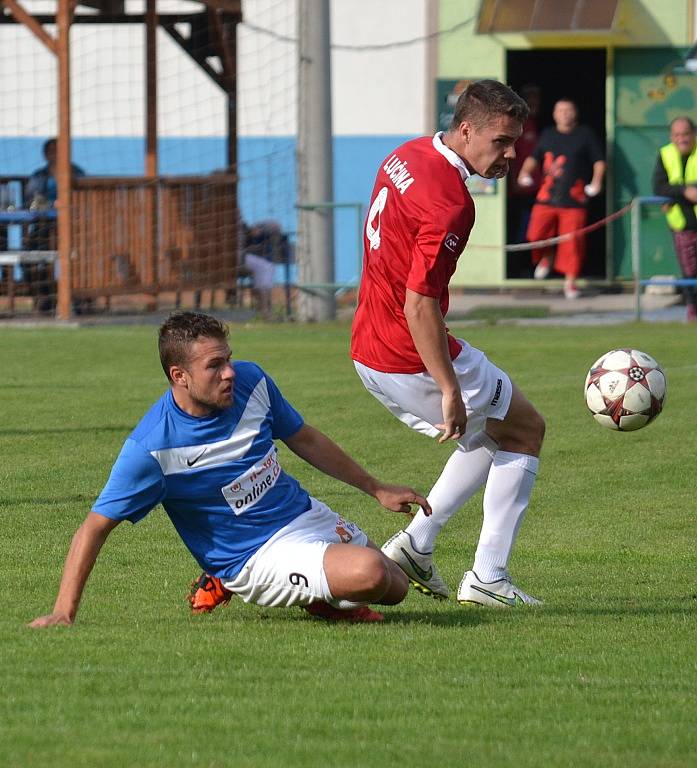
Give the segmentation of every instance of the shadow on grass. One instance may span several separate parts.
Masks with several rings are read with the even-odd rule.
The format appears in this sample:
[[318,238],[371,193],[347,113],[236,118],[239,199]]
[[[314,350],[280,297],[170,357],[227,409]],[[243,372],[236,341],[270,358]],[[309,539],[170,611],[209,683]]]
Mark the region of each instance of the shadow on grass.
[[44,507],[61,507],[65,504],[91,504],[95,501],[96,495],[69,495],[67,496],[54,496],[50,498],[43,498],[34,496],[0,497],[0,505],[20,505],[27,504],[33,507],[41,506]]
[[586,606],[547,606],[534,610],[544,617],[584,617],[603,616],[621,618],[654,617],[683,616],[687,614],[694,614],[697,618],[697,594],[672,595],[669,603],[665,602],[653,603],[638,603],[631,605],[615,605],[611,604]]
[[87,384],[73,383],[58,383],[49,380],[39,383],[20,382],[16,383],[3,383],[0,387],[0,391],[10,389],[26,391],[27,390],[65,390],[88,389],[94,389],[94,383]]
[[465,312],[449,313],[448,318],[451,323],[458,320],[467,321],[478,321],[493,324],[501,320],[524,319],[537,319],[551,317],[550,307],[546,305],[528,305],[514,306],[482,305]]
[[453,604],[452,608],[439,611],[433,610],[415,610],[411,611],[404,609],[390,612],[385,614],[385,624],[420,625],[425,625],[449,627],[474,627],[488,622],[500,614],[474,607],[466,608]]
[[390,611],[385,613],[385,623],[396,624],[426,624],[442,626],[474,626],[509,617],[518,620],[523,617],[540,620],[566,618],[614,617],[618,619],[649,618],[679,616],[697,617],[697,593],[672,596],[670,602],[639,602],[630,605],[609,603],[604,605],[544,606],[511,610],[480,607],[461,607],[454,604],[442,610],[411,611],[404,609]]
[[35,429],[24,429],[18,428],[0,429],[0,436],[28,436],[50,434],[64,434],[87,433],[91,434],[120,432],[129,433],[133,430],[133,424],[125,426],[124,425],[104,426],[62,427]]

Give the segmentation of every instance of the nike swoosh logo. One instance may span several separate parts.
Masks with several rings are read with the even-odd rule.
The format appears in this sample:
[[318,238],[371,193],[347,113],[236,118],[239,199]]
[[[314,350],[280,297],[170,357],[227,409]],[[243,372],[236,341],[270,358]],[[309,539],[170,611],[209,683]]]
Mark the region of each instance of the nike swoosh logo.
[[514,593],[514,597],[506,597],[495,593],[475,585],[471,585],[473,589],[502,603],[511,607],[525,604],[518,594]]
[[188,459],[186,461],[188,467],[191,467],[205,454],[206,450],[205,448],[200,454],[193,459],[192,460]]
[[419,566],[405,549],[401,547],[401,550],[404,555],[417,575],[424,580],[428,581],[432,578],[433,572],[432,566],[429,567],[428,572]]

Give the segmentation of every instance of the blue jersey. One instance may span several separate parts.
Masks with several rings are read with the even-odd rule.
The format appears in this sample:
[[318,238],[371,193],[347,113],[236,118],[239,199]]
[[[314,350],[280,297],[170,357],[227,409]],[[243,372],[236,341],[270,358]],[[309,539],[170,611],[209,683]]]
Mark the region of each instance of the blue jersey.
[[231,578],[238,574],[245,562],[275,533],[310,507],[309,496],[296,480],[281,469],[273,439],[288,439],[302,427],[304,420],[284,398],[271,378],[256,363],[234,362],[233,405],[203,418],[191,416],[178,407],[170,390],[153,405],[127,439],[114,465],[107,483],[93,507],[94,511],[111,519],[137,522],[160,502],[163,506],[185,544],[202,568],[211,575]]

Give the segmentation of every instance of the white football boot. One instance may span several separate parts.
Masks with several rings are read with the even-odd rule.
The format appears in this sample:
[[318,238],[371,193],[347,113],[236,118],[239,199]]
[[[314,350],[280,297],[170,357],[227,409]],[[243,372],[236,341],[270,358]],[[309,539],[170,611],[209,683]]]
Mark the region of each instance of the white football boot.
[[449,595],[449,588],[442,579],[432,561],[432,553],[422,553],[415,549],[410,534],[406,531],[400,530],[387,541],[380,550],[398,565],[407,575],[415,589],[425,595],[440,599],[447,599]]
[[460,604],[475,604],[500,608],[541,605],[542,601],[535,598],[513,585],[509,575],[498,580],[491,582],[482,582],[474,571],[467,571],[464,576],[458,588],[457,599]]

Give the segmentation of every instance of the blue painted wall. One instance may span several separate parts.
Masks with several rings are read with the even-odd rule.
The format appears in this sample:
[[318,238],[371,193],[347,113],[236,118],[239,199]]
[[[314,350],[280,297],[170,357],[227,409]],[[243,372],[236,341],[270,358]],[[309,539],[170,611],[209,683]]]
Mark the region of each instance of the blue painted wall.
[[[249,222],[270,218],[278,220],[286,231],[294,233],[296,228],[295,137],[240,137],[238,141],[239,203],[243,218]],[[363,204],[363,216],[371,193],[375,174],[379,164],[397,146],[413,136],[340,136],[334,138],[334,190],[336,202],[359,202]],[[142,173],[145,144],[141,137],[115,137],[93,138],[86,137],[73,139],[73,161],[91,175],[138,175]],[[225,164],[225,140],[221,137],[172,138],[159,139],[160,173],[165,174],[205,174],[223,168]],[[354,280],[358,277],[360,234],[355,209],[339,209],[335,215],[335,272],[338,283]],[[43,164],[41,149],[44,138],[0,137],[0,175],[27,175]]]

